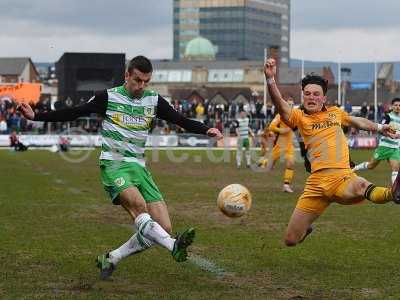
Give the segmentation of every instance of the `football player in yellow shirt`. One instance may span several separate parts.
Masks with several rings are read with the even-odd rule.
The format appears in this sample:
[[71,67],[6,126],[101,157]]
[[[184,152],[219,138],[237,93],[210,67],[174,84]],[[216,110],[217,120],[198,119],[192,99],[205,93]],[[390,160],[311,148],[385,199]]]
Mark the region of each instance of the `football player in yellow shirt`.
[[308,234],[312,232],[311,224],[318,218],[331,203],[350,204],[358,203],[366,199],[374,203],[381,204],[392,201],[400,204],[400,175],[397,176],[392,188],[378,187],[363,178],[356,175],[349,165],[349,152],[346,138],[341,125],[354,127],[363,130],[377,132],[393,138],[397,137],[394,130],[388,125],[377,124],[364,118],[351,116],[336,106],[330,107],[325,106],[327,99],[326,95],[328,83],[324,78],[314,75],[308,75],[302,81],[302,86],[304,102],[304,110],[293,108],[283,99],[274,78],[276,74],[276,64],[274,59],[268,59],[264,66],[264,72],[266,79],[269,93],[275,106],[283,121],[292,128],[297,128],[304,140],[311,166],[311,174],[307,179],[303,194],[299,198],[288,225],[285,236],[285,245],[294,246],[303,241]]
[[[267,168],[272,169],[277,161],[281,158],[285,158],[286,167],[284,176],[283,192],[294,193],[290,186],[292,180],[294,175],[294,146],[293,142],[294,134],[293,130],[283,122],[279,114],[277,114],[270,124],[269,129],[270,131],[275,133],[276,135],[271,155],[271,160],[267,163]],[[292,107],[294,103],[290,100],[286,102]]]
[[258,167],[266,167],[268,160],[267,155],[269,151],[273,148],[273,144],[275,139],[275,134],[269,130],[269,124],[267,123],[264,128],[263,132],[259,135],[260,137],[260,158],[258,162]]

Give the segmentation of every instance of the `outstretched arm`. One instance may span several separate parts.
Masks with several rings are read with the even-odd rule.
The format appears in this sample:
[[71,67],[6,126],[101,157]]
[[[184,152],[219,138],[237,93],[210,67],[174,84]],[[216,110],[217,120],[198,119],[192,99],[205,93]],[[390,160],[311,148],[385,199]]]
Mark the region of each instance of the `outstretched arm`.
[[46,113],[41,113],[35,114],[31,107],[27,104],[23,103],[18,106],[18,109],[23,115],[26,119],[37,121],[54,122],[72,121],[79,117],[91,115],[89,114],[93,113],[97,113],[103,116],[105,115],[107,107],[107,100],[108,98],[107,91],[103,91],[98,93],[86,103],[81,105],[70,108],[63,109],[55,111],[51,111]]
[[382,133],[380,134],[393,138],[399,138],[399,136],[396,132],[390,125],[386,124],[379,124],[371,121],[365,118],[359,117],[349,116],[347,122],[348,120],[349,125],[359,129],[369,131]]
[[282,97],[274,78],[276,75],[277,70],[276,69],[276,63],[274,59],[268,59],[264,66],[264,73],[266,80],[269,93],[274,104],[278,112],[281,116],[284,121],[288,121],[292,109],[286,101]]
[[221,133],[218,129],[214,128],[210,128],[202,123],[197,121],[192,120],[185,117],[174,109],[165,99],[160,96],[158,98],[157,113],[157,117],[159,118],[178,125],[188,131],[199,134],[204,134],[217,139],[222,139],[223,137]]

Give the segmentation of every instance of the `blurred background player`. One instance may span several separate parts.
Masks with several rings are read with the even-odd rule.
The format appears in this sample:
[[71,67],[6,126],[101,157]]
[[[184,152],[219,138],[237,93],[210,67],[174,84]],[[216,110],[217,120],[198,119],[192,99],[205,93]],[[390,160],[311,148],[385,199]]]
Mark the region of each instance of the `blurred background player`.
[[[267,169],[270,170],[274,167],[276,162],[281,158],[284,158],[286,166],[284,174],[284,178],[283,189],[284,192],[293,193],[293,191],[290,185],[292,181],[294,174],[294,146],[293,142],[294,134],[293,130],[282,121],[280,116],[281,115],[277,114],[269,126],[269,130],[275,134],[274,144],[271,155],[270,154],[271,159],[267,163]],[[292,108],[294,103],[293,100],[287,100],[288,103]]]
[[240,110],[238,119],[234,122],[236,122],[236,133],[238,137],[237,143],[236,162],[237,168],[240,168],[241,164],[243,148],[244,150],[245,157],[246,165],[249,169],[251,161],[250,144],[251,142],[249,136],[254,137],[253,133],[249,126],[249,117],[248,119],[247,114],[244,110]]
[[[400,163],[400,139],[393,139],[384,135],[379,138],[379,145],[375,151],[372,159],[368,162],[363,162],[355,166],[354,169],[355,171],[359,170],[374,169],[382,160],[386,160],[389,164],[392,170],[392,184],[396,178],[398,174]],[[400,131],[400,98],[394,98],[391,103],[391,107],[392,111],[386,114],[382,122],[384,124],[388,124],[394,128],[399,135]]]
[[269,93],[274,104],[283,121],[292,128],[297,128],[302,136],[311,166],[311,174],[307,179],[304,191],[298,200],[289,222],[285,236],[285,245],[294,246],[302,242],[308,234],[312,232],[312,224],[326,209],[333,202],[346,205],[359,203],[365,199],[377,204],[383,204],[391,201],[400,204],[400,175],[396,179],[392,188],[378,187],[361,177],[357,176],[350,167],[348,143],[341,126],[349,126],[368,131],[378,132],[394,138],[396,134],[388,124],[378,124],[363,118],[351,116],[336,106],[328,107],[324,105],[327,101],[326,93],[328,88],[328,82],[323,77],[315,75],[308,75],[302,79],[302,88],[304,99],[304,110],[293,108],[283,99],[274,78],[276,74],[276,64],[274,59],[268,59],[264,67],[264,72]]
[[267,123],[264,128],[264,129],[260,135],[260,158],[258,162],[258,167],[266,167],[266,166],[268,162],[268,151],[272,149],[275,139],[275,135],[269,128],[270,123]]

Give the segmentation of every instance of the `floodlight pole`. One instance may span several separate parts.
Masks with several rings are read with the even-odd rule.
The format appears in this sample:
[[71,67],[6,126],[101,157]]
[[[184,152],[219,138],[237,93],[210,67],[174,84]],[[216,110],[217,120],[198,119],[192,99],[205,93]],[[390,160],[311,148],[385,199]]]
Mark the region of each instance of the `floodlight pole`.
[[374,65],[374,109],[375,107],[374,114],[374,121],[377,122],[378,104],[377,86],[378,80],[377,67],[377,63],[375,60]]
[[[301,61],[301,81],[304,78],[305,74],[304,57]],[[304,100],[303,96],[303,92],[301,88],[300,90],[300,94],[301,104],[303,104],[303,100]]]
[[[263,108],[265,120],[267,118],[266,114],[267,110],[266,103],[267,105],[267,85],[265,75],[263,76],[264,80],[264,89]],[[264,60],[263,73],[264,71],[264,67],[267,61],[267,58],[268,52],[266,47],[264,50]]]
[[338,65],[338,95],[337,100],[339,105],[341,105],[341,64],[339,60]]

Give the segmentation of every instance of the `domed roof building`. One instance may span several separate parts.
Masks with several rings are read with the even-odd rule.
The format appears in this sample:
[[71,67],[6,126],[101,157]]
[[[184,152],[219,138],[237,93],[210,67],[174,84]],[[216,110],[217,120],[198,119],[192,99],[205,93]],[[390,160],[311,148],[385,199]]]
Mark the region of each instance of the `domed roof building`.
[[215,60],[216,55],[217,51],[217,47],[212,44],[209,40],[200,36],[193,39],[187,44],[184,55],[184,59],[187,60],[195,60],[199,61],[210,60]]

